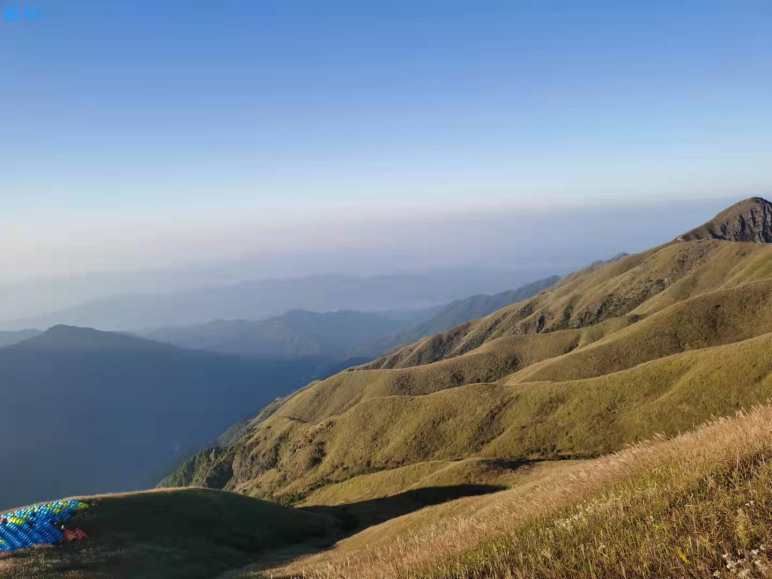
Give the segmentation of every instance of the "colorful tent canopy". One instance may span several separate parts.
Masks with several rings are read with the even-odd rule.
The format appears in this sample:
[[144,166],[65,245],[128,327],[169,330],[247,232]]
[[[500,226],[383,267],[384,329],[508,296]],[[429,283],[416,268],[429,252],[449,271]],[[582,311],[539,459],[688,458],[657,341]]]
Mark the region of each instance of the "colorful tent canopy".
[[42,544],[58,544],[64,541],[65,537],[57,525],[70,520],[75,512],[88,508],[88,504],[74,500],[58,501],[24,508],[8,513],[0,515],[0,552],[28,548]]

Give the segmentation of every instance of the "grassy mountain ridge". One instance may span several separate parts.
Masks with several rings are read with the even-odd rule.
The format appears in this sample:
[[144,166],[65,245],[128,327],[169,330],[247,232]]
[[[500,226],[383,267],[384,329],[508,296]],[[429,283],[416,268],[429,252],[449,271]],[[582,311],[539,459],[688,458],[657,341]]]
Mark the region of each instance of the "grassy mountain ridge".
[[[669,440],[661,436],[598,459],[536,463],[509,474],[509,490],[429,506],[366,528],[344,539],[334,521],[307,508],[299,511],[228,493],[194,489],[84,498],[96,506],[78,515],[75,523],[91,530],[91,539],[59,548],[43,547],[0,558],[2,576],[17,579],[67,576],[76,579],[112,577],[208,577],[266,579],[314,578],[433,579],[500,577],[588,578],[595,577],[763,577],[770,567],[772,476],[768,458],[772,442],[772,407],[767,405],[731,418],[718,420]],[[463,469],[470,461],[455,463],[431,463],[359,477],[360,482],[375,477],[382,479],[355,487],[361,498],[392,495],[406,484],[415,484],[449,469]],[[334,485],[318,491],[319,504],[337,502]],[[335,548],[324,549],[336,540]]]
[[724,288],[730,288],[772,276],[772,248],[763,244],[729,243],[709,240],[669,244],[609,265],[591,267],[565,277],[553,288],[544,294],[412,345],[391,355],[372,362],[366,368],[394,368],[429,363],[474,350],[486,342],[504,336],[555,332],[563,329],[592,327],[603,321],[626,315],[639,318],[694,296]]
[[[741,406],[762,402],[769,396],[769,334],[772,330],[772,246],[709,239],[674,242],[609,263],[597,264],[570,275],[541,294],[402,349],[361,368],[348,371],[312,385],[282,404],[268,420],[250,429],[239,441],[224,450],[207,468],[233,473],[224,487],[258,496],[297,501],[332,485],[370,473],[436,461],[488,458],[512,460],[589,457],[611,452],[661,431],[673,434]],[[732,388],[721,388],[723,382],[733,382]]]
[[415,361],[425,364],[470,352],[490,340],[509,335],[526,335],[586,327],[628,313],[648,297],[664,289],[664,276],[658,271],[650,271],[658,266],[675,276],[678,269],[677,256],[667,255],[658,260],[662,264],[647,261],[648,255],[656,250],[643,254],[633,255],[612,264],[591,266],[567,276],[549,290],[531,299],[502,309],[484,318],[464,324],[444,333],[424,340],[392,355],[368,365],[369,369],[380,368],[407,367],[415,365]]
[[491,384],[471,384],[420,396],[394,396],[365,400],[335,418],[309,424],[292,421],[258,433],[227,450],[234,474],[227,487],[258,496],[304,496],[315,489],[359,475],[430,461],[483,457],[513,460],[593,457],[615,451],[660,432],[674,435],[728,411],[760,403],[772,396],[772,338],[769,334],[745,342],[675,355],[602,377],[557,383]]
[[565,355],[545,360],[514,374],[508,380],[516,382],[575,379],[598,376],[629,368],[648,361],[685,351],[741,341],[772,331],[772,280],[765,280],[704,294],[677,303],[584,348],[573,351]]

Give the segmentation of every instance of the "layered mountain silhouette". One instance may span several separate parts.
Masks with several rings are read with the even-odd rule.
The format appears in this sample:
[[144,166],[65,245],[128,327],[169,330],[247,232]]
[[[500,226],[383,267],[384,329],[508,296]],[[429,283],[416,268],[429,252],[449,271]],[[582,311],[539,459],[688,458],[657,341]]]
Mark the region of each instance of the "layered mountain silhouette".
[[1,322],[2,329],[46,328],[59,324],[98,328],[116,331],[132,331],[138,328],[155,328],[204,324],[214,320],[256,320],[276,316],[293,309],[302,309],[321,312],[344,310],[374,311],[417,310],[429,308],[480,292],[494,292],[514,288],[544,276],[543,270],[498,270],[461,268],[417,274],[360,276],[331,274],[292,279],[269,279],[248,281],[173,293],[126,295],[101,298],[57,311]]
[[0,331],[0,348],[21,342],[41,334],[40,330],[30,329],[29,330],[7,331]]
[[183,347],[258,358],[289,359],[315,356],[336,361],[352,357],[365,344],[393,335],[410,323],[411,317],[404,316],[400,318],[374,313],[351,311],[344,311],[320,313],[301,310],[293,310],[282,315],[265,320],[252,321],[244,320],[222,320],[196,326],[159,329],[143,334],[148,338],[177,345]]
[[145,487],[183,452],[202,447],[230,425],[253,409],[314,379],[319,360],[258,361],[189,350],[131,336],[68,326],[58,326],[22,342],[0,349],[0,382],[3,386],[0,459],[5,464],[0,495],[0,508],[85,492],[118,491]]
[[417,311],[382,313],[359,312],[348,310],[322,313],[294,310],[268,320],[220,320],[201,325],[159,329],[141,333],[144,337],[182,347],[264,359],[288,359],[318,357],[331,365],[324,370],[328,373],[333,366],[350,359],[341,369],[351,365],[356,361],[367,361],[401,344],[411,342],[429,335],[447,330],[460,323],[486,315],[507,305],[532,296],[556,283],[560,277],[553,276],[526,285],[514,290],[492,295],[480,294],[445,305]]

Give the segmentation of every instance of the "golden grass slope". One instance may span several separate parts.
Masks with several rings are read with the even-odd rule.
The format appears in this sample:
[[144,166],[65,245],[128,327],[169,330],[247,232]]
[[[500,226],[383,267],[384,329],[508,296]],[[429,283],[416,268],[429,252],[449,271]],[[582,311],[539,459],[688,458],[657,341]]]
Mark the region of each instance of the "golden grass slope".
[[465,498],[394,519],[339,542],[332,550],[263,572],[246,569],[232,577],[334,579],[547,578],[551,579],[602,578],[768,577],[772,572],[772,460],[772,408],[765,406],[750,413],[720,420],[667,441],[660,437],[605,457],[533,472],[532,480],[525,480],[512,489],[487,496]]
[[288,424],[280,430],[257,433],[265,438],[235,445],[234,489],[251,494],[302,497],[318,488],[371,472],[424,462],[479,457],[513,460],[590,457],[612,452],[660,432],[675,434],[692,428],[715,415],[725,415],[737,408],[750,406],[772,397],[772,334],[739,343],[684,353],[660,359],[617,373],[576,381],[505,384],[471,384],[420,396],[392,396],[366,400],[340,415],[314,424]]
[[575,350],[568,354],[543,360],[512,375],[507,381],[514,382],[539,381],[556,381],[594,377],[626,369],[648,361],[684,351],[737,342],[772,331],[772,280],[763,280],[699,295],[677,303],[584,348]]

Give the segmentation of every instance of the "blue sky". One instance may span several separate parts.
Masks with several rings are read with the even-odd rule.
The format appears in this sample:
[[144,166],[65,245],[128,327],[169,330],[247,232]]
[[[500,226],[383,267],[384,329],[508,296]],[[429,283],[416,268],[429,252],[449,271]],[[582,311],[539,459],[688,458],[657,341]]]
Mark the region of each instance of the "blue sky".
[[176,227],[180,256],[187,240],[203,243],[212,232],[232,230],[234,218],[243,226],[301,228],[317,220],[355,221],[367,217],[538,209],[712,198],[768,194],[772,186],[772,4],[739,0],[619,1],[254,0],[247,2],[90,2],[5,0],[5,5],[39,9],[40,19],[0,22],[0,107],[0,187],[4,240],[16,243],[31,271],[49,266],[35,256],[58,246],[79,255],[95,251],[88,243],[98,232],[110,231],[118,244],[128,245],[138,229],[149,244],[162,231]]

